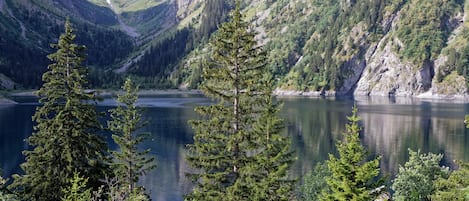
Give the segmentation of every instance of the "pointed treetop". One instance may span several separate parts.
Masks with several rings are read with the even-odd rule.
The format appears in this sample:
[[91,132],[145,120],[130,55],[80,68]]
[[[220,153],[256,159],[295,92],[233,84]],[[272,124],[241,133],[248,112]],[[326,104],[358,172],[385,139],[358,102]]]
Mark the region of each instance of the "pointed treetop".
[[361,129],[359,125],[358,124],[361,119],[358,115],[358,110],[356,105],[355,103],[352,109],[352,114],[351,116],[347,116],[347,118],[349,122],[350,123],[346,125],[346,129],[347,133],[359,133]]

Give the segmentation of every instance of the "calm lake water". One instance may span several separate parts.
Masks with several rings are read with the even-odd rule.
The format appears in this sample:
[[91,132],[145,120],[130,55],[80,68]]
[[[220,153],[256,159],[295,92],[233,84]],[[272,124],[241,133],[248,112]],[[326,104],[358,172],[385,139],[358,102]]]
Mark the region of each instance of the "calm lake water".
[[[326,160],[329,153],[335,153],[335,141],[340,138],[346,124],[346,115],[350,114],[354,102],[357,104],[362,121],[363,131],[362,135],[365,145],[369,148],[371,156],[382,155],[381,168],[386,172],[392,174],[396,172],[399,165],[404,163],[408,158],[408,148],[425,152],[444,153],[444,164],[451,166],[454,160],[469,162],[469,132],[465,127],[463,121],[464,115],[469,112],[469,104],[439,102],[405,98],[358,98],[354,100],[348,99],[322,99],[298,97],[296,98],[280,98],[285,103],[281,114],[286,121],[285,134],[292,136],[292,146],[298,158],[291,171],[292,176],[300,178],[311,170],[315,163]],[[198,117],[193,108],[198,105],[209,104],[209,100],[199,95],[178,94],[141,97],[138,103],[146,109],[144,116],[150,122],[145,129],[152,133],[152,137],[141,148],[151,148],[151,154],[156,157],[157,168],[145,176],[141,182],[150,192],[153,200],[160,201],[182,201],[184,194],[191,190],[191,186],[184,174],[188,171],[187,163],[184,159],[185,145],[192,142],[192,131],[187,121]],[[20,171],[19,164],[25,159],[20,152],[28,147],[24,140],[31,134],[32,126],[31,118],[37,105],[33,98],[17,97],[18,105],[0,106],[0,166],[5,177]],[[115,106],[115,102],[111,99],[106,99],[97,106],[100,111],[105,111]]]

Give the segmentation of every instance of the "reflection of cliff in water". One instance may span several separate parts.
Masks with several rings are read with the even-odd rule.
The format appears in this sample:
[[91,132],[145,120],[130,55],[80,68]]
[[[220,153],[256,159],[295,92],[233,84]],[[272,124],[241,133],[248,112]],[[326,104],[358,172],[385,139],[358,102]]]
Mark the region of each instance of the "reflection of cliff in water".
[[287,125],[287,132],[292,138],[292,147],[298,159],[295,163],[292,169],[292,174],[297,177],[307,174],[316,163],[328,159],[328,153],[334,153],[336,140],[340,138],[345,126],[346,116],[352,107],[353,102],[340,102],[329,100],[301,98],[289,98],[284,100],[284,107],[282,111],[282,115]]
[[382,162],[381,167],[386,172],[396,173],[398,168],[399,164],[403,165],[408,158],[408,149],[418,150],[419,149],[423,152],[441,153],[445,154],[444,163],[447,165],[454,165],[453,160],[458,160],[469,161],[468,154],[469,148],[465,148],[465,144],[469,143],[469,137],[463,123],[465,108],[464,104],[438,103],[424,102],[416,100],[405,101],[401,100],[394,104],[391,102],[385,102],[381,104],[377,101],[359,102],[359,115],[362,119],[365,143],[372,152],[382,155]]
[[[402,98],[378,98],[360,98],[356,100],[363,129],[361,136],[370,152],[370,157],[382,155],[381,168],[386,173],[396,173],[399,165],[403,165],[408,159],[408,149],[419,150],[423,152],[445,153],[444,164],[453,165],[453,160],[469,161],[469,147],[464,146],[469,144],[469,135],[463,124],[463,118],[468,108],[467,104],[428,102],[416,99]],[[350,114],[353,104],[353,100],[331,100],[303,98],[281,98],[284,102],[284,108],[282,114],[287,124],[287,131],[292,137],[292,147],[298,157],[292,171],[293,175],[299,177],[306,174],[318,162],[328,159],[328,153],[336,153],[335,144],[345,130],[346,116]]]
[[[363,131],[361,136],[370,152],[371,156],[382,155],[381,167],[386,172],[395,173],[399,164],[404,164],[408,157],[407,148],[420,149],[424,152],[445,153],[445,164],[450,164],[452,160],[459,159],[469,163],[469,132],[464,128],[463,121],[465,113],[469,113],[469,104],[425,102],[417,99],[399,98],[357,98],[356,101],[362,121]],[[184,200],[182,195],[190,191],[192,185],[185,175],[189,170],[184,154],[186,145],[192,142],[192,130],[188,124],[187,120],[201,118],[194,111],[193,105],[208,105],[210,100],[191,95],[160,95],[162,96],[142,98],[139,103],[146,108],[144,116],[149,122],[145,130],[151,132],[152,137],[141,146],[142,149],[151,148],[151,154],[156,156],[157,169],[151,171],[141,179],[141,183],[150,191],[152,200]],[[334,100],[302,97],[304,98],[280,98],[285,103],[281,113],[287,126],[284,132],[292,137],[292,147],[298,159],[292,168],[291,175],[301,180],[302,176],[307,174],[316,163],[328,159],[328,153],[336,153],[335,143],[340,139],[345,128],[346,116],[350,114],[354,101],[350,100]],[[32,124],[31,117],[37,104],[33,101],[22,104],[0,108],[0,163],[5,175],[19,172],[19,164],[24,160],[21,152],[27,145],[23,140],[31,134]],[[115,101],[106,98],[97,109],[101,111],[106,111],[115,105]],[[111,143],[114,149],[115,144]]]
[[34,112],[36,106],[4,105],[0,107],[0,127],[1,131],[0,138],[0,163],[0,169],[2,169],[4,175],[0,176],[9,176],[15,173],[20,173],[20,168],[17,166],[24,161],[24,157],[21,152],[24,150],[28,149],[28,145],[25,140],[27,138],[31,135],[32,129],[32,121],[31,116]]

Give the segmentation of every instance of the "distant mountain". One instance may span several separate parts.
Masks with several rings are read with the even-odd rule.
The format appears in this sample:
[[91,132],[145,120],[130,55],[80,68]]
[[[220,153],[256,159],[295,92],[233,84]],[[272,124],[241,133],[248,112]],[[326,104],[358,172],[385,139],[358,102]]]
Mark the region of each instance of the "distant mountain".
[[132,58],[148,48],[152,42],[171,29],[178,26],[178,1],[158,0],[30,0],[0,0],[0,74],[11,79],[0,79],[0,86],[4,88],[34,88],[40,86],[40,78],[49,62],[46,57],[52,50],[48,45],[57,41],[59,36],[63,31],[63,23],[66,18],[70,18],[77,32],[77,42],[86,46],[88,55],[87,64],[92,67],[94,82],[97,85],[112,86],[112,83],[102,83],[107,80],[116,81],[112,69],[119,68]]
[[[258,33],[256,39],[268,50],[269,68],[275,76],[279,93],[292,92],[307,94],[337,94],[417,96],[467,96],[469,73],[469,26],[467,19],[469,4],[461,0],[376,0],[372,1],[338,0],[325,1],[321,0],[243,0],[245,19],[250,22]],[[76,25],[81,42],[89,47],[89,63],[95,70],[93,81],[98,86],[112,86],[119,75],[131,74],[146,87],[167,87],[196,88],[201,80],[201,67],[208,58],[210,49],[207,42],[220,23],[226,20],[233,1],[225,0],[31,0],[0,0],[0,72],[23,86],[38,86],[29,82],[43,70],[48,61],[42,56],[49,51],[47,44],[55,41],[61,30],[61,24],[65,16],[70,16]]]

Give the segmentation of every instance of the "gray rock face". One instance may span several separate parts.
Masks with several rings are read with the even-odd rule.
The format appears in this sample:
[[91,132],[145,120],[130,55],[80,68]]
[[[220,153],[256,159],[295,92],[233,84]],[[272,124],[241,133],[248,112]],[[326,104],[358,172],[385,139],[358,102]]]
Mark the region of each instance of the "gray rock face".
[[173,2],[177,7],[177,17],[180,19],[182,19],[186,17],[190,14],[192,7],[197,3],[201,2],[203,0],[173,0]]
[[[437,82],[435,75],[438,70],[446,65],[447,58],[443,53],[435,60],[425,62],[424,64],[418,65],[412,63],[401,59],[397,52],[395,52],[395,47],[402,47],[403,43],[398,38],[393,36],[396,23],[399,19],[400,15],[396,13],[383,21],[383,27],[386,33],[382,39],[376,44],[371,45],[368,49],[364,60],[365,66],[358,81],[355,86],[354,95],[359,96],[410,96],[422,98],[468,98],[467,92],[468,92],[466,80],[462,77],[454,73],[449,76],[441,83]],[[451,43],[457,33],[461,31],[464,18],[461,13],[456,16],[448,20],[448,27],[453,28],[453,33],[447,44]],[[357,71],[355,76],[361,73]]]
[[[432,79],[434,74],[433,71],[432,64],[427,64],[422,67],[415,66],[414,64],[401,60],[397,54],[393,50],[392,42],[385,43],[390,36],[385,36],[378,44],[376,49],[371,47],[366,55],[370,55],[366,62],[366,66],[357,84],[353,95],[402,96],[413,96],[424,92],[430,88]],[[394,39],[395,44],[400,42],[396,39]]]
[[357,56],[355,56],[349,61],[345,63],[345,65],[348,69],[352,71],[352,72],[348,78],[344,80],[344,81],[343,85],[337,93],[339,95],[346,95],[351,93],[354,88],[355,85],[360,79],[363,71],[366,66],[366,64],[365,60],[357,58]]

